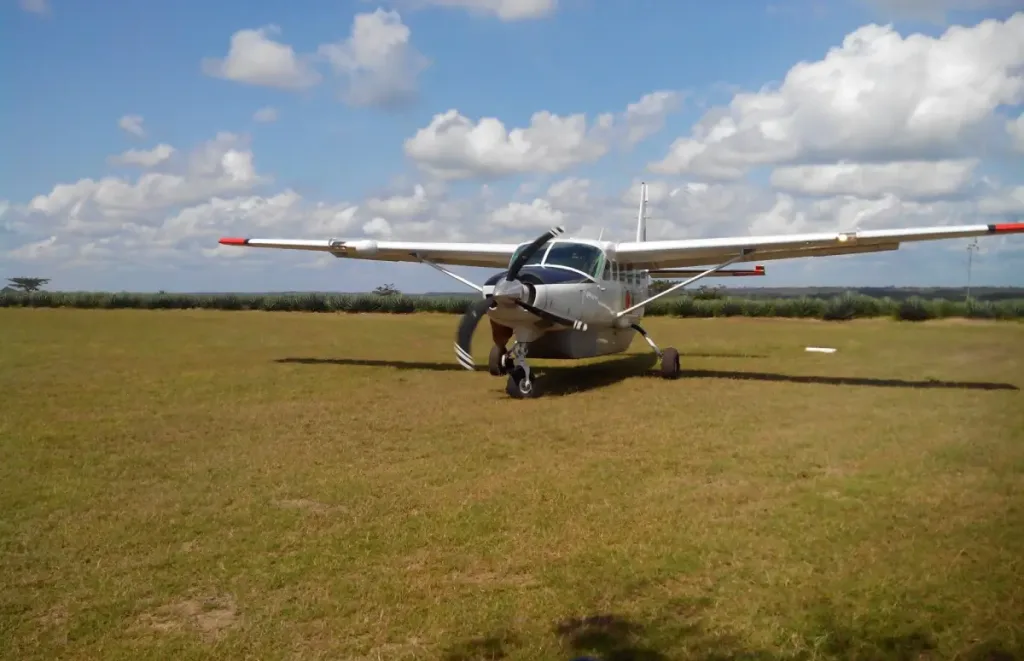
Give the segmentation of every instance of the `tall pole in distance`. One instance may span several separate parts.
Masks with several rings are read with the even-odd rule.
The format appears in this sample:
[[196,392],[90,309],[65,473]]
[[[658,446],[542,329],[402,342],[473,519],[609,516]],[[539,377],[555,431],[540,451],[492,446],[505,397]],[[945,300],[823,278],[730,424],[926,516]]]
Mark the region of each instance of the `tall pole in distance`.
[[967,285],[965,302],[969,304],[970,302],[971,280],[972,260],[974,252],[978,250],[978,244],[976,238],[970,242],[967,247],[968,256],[967,271]]

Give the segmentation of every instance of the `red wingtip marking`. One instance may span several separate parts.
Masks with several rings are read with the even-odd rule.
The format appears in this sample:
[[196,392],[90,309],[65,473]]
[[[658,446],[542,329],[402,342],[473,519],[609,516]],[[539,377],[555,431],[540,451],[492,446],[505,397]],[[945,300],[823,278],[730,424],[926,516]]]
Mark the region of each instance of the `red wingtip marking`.
[[226,237],[219,240],[219,244],[226,245],[241,246],[246,245],[247,239],[243,238],[231,237]]
[[1024,232],[1024,222],[1020,222],[1016,223],[1007,223],[994,225],[994,228],[997,233],[1016,232]]

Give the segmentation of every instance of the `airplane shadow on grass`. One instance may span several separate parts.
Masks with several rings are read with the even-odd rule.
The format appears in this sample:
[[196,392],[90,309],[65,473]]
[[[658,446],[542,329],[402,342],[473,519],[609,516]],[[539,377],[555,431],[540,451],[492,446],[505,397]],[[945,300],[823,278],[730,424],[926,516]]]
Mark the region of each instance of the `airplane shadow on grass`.
[[[710,600],[677,600],[671,601],[646,624],[615,614],[607,613],[568,618],[557,622],[547,630],[563,653],[553,657],[551,661],[664,661],[687,659],[710,661],[806,661],[812,658],[848,661],[918,661],[932,658],[938,647],[934,636],[924,626],[909,628],[883,622],[868,626],[854,624],[850,618],[841,618],[830,604],[813,605],[810,622],[796,650],[789,652],[753,647],[740,636],[718,626],[709,626],[704,612]],[[534,636],[521,634],[512,629],[504,629],[451,645],[443,653],[443,661],[500,661],[532,647],[530,638]],[[997,639],[974,643],[961,652],[964,661],[1019,661],[1020,653]]]
[[[653,353],[641,353],[590,364],[543,365],[534,367],[539,382],[543,379],[543,394],[555,396],[583,392],[609,386],[631,378],[658,377],[657,360]],[[680,379],[723,379],[808,384],[925,389],[998,390],[1019,391],[1019,387],[1010,383],[928,380],[910,380],[861,377],[807,375],[791,375],[776,373],[695,369],[682,369]],[[466,371],[455,362],[402,361],[347,358],[289,358],[276,359],[277,363],[319,365],[383,367],[402,370],[421,371]],[[685,365],[686,357],[759,358],[765,357],[757,354],[717,354],[693,353],[680,356]],[[486,365],[481,365],[477,369],[486,370]]]
[[711,378],[811,384],[868,386],[873,387],[890,387],[924,389],[1003,390],[1019,391],[1019,387],[1008,383],[953,381],[946,381],[931,379],[923,380],[879,379],[881,378],[802,375],[788,375],[773,373],[767,373],[709,370],[692,370],[682,369],[680,378]]
[[[532,367],[539,381],[543,383],[543,395],[554,396],[586,391],[608,386],[626,379],[645,376],[656,366],[657,360],[653,353],[626,356],[591,364],[576,364],[569,362],[563,365]],[[413,361],[363,359],[348,358],[281,358],[274,362],[281,363],[316,365],[357,366],[379,367],[415,371],[462,372],[467,371],[457,363]],[[478,370],[486,372],[486,365],[478,365]],[[504,384],[504,376],[499,379]]]

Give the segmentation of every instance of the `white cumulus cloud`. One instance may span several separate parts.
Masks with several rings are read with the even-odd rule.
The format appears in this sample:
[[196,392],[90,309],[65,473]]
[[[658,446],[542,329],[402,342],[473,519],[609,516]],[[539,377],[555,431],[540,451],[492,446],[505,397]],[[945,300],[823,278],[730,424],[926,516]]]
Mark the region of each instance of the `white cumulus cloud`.
[[152,224],[164,213],[175,208],[199,204],[215,196],[243,193],[270,180],[256,172],[252,153],[237,135],[223,133],[191,152],[179,172],[146,172],[133,181],[117,177],[87,178],[68,184],[58,184],[49,193],[35,196],[22,210],[32,217],[33,227],[72,233],[99,234],[125,228],[125,223],[137,225]]
[[558,6],[558,0],[406,0],[406,4],[413,6],[429,6],[464,9],[474,13],[497,16],[501,20],[510,22],[515,21],[532,20],[546,17],[554,13]]
[[937,38],[919,34],[903,37],[890,26],[868,25],[855,30],[821,60],[794,65],[778,88],[736,95],[728,107],[712,109],[697,123],[690,136],[676,139],[663,159],[649,165],[653,172],[736,179],[758,165],[919,160],[962,158],[1000,133],[994,113],[1000,106],[1024,102],[1024,11],[1004,21],[986,20],[973,27],[953,27]]
[[645,96],[619,114],[603,113],[589,123],[584,113],[562,116],[544,110],[533,113],[529,127],[508,129],[498,117],[483,117],[475,122],[454,109],[435,115],[429,124],[405,141],[405,153],[424,169],[437,176],[452,179],[501,176],[517,173],[536,172],[554,173],[603,158],[618,141],[628,146],[652,135],[663,127],[665,116],[679,107],[679,94],[669,91],[657,91]]
[[[403,104],[415,98],[418,91],[418,76],[431,62],[412,45],[411,31],[402,21],[398,12],[379,8],[372,12],[355,14],[349,35],[339,41],[320,44],[312,53],[297,53],[293,47],[272,39],[282,31],[275,25],[239,30],[232,35],[228,54],[223,58],[203,58],[200,69],[207,75],[246,84],[294,91],[307,89],[318,85],[325,79],[316,66],[326,64],[342,82],[341,98],[352,106],[391,107]],[[272,111],[264,109],[263,114],[269,118]]]
[[852,195],[867,198],[889,195],[897,195],[907,198],[923,198],[949,196],[960,192],[971,182],[974,171],[979,162],[978,158],[943,161],[898,161],[866,164],[842,163],[831,165],[803,165],[777,168],[772,172],[770,182],[778,189],[806,195]]
[[1018,0],[861,0],[868,6],[876,10],[883,15],[890,18],[904,18],[917,19],[939,23],[946,23],[950,11],[974,11],[999,8],[1013,7]]
[[1015,150],[1024,154],[1024,114],[1022,114],[1015,119],[1007,122],[1006,129],[1010,136]]
[[276,121],[278,118],[278,111],[272,107],[263,107],[256,111],[253,116],[254,121],[262,123],[270,123]]
[[110,162],[114,164],[136,166],[146,168],[151,168],[167,161],[173,156],[176,150],[172,146],[165,143],[161,143],[149,150],[143,150],[131,149],[110,158]]
[[317,53],[329,62],[334,71],[347,81],[343,96],[351,104],[357,106],[396,106],[415,98],[417,91],[417,77],[430,63],[411,43],[411,31],[402,21],[398,12],[378,9],[372,13],[355,15],[350,36],[343,41],[321,45]]
[[143,117],[139,115],[123,115],[118,121],[118,126],[125,132],[137,137],[145,137],[145,131],[143,127]]
[[52,9],[49,0],[19,0],[20,7],[27,12],[44,16],[48,16],[52,14]]
[[500,226],[527,229],[546,229],[563,223],[565,215],[562,211],[553,208],[549,201],[538,198],[527,204],[516,202],[510,203],[492,212],[490,216],[492,222]]
[[274,40],[271,36],[279,34],[281,29],[274,24],[256,29],[240,29],[232,35],[227,56],[223,58],[203,58],[200,66],[203,73],[210,76],[252,85],[294,90],[308,88],[319,83],[323,77],[313,67],[309,57],[297,55],[292,47]]

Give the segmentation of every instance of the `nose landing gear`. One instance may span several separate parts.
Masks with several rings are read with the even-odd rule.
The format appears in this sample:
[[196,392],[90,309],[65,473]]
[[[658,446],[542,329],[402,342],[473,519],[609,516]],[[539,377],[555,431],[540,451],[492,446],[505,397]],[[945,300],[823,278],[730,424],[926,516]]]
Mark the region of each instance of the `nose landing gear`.
[[[506,392],[509,396],[517,399],[534,398],[538,397],[540,393],[537,383],[533,380],[530,367],[526,360],[527,350],[527,344],[516,342],[510,353],[512,366],[507,378]],[[507,357],[503,357],[503,363],[507,364]]]

